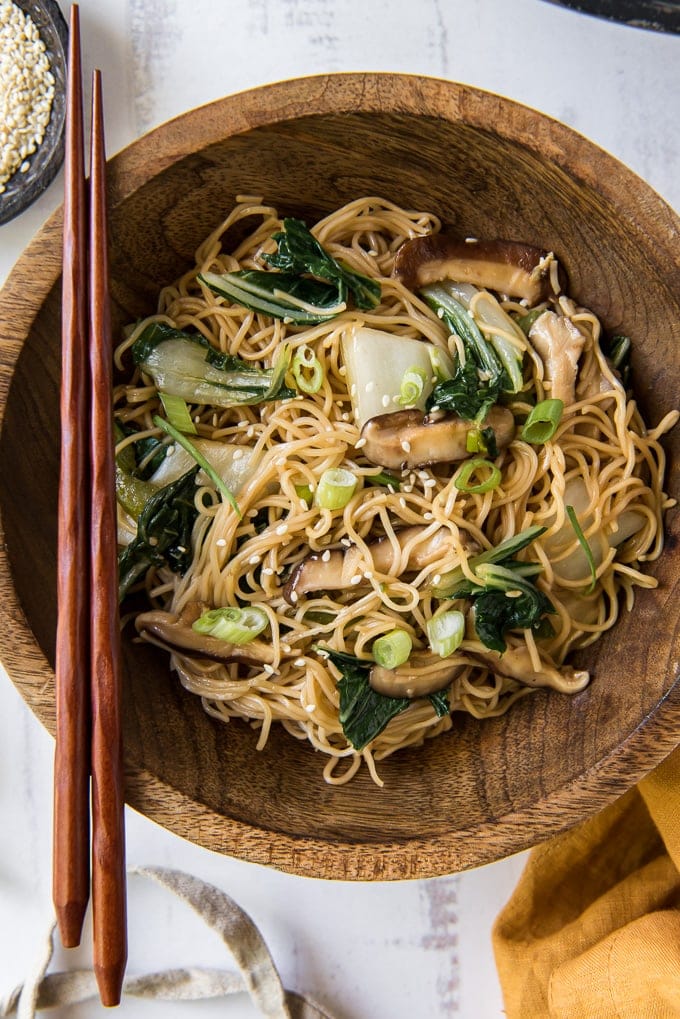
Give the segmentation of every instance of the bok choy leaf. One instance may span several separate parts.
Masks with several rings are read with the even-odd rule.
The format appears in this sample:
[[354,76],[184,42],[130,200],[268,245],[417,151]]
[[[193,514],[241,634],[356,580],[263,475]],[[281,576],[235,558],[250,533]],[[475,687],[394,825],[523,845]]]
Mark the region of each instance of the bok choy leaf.
[[202,335],[179,330],[162,323],[153,322],[146,327],[132,346],[133,360],[144,373],[151,376],[158,390],[176,397],[180,397],[190,403],[222,407],[255,404],[294,397],[296,393],[285,385],[285,376],[290,364],[291,354],[290,344],[281,344],[270,369],[261,369],[237,357],[214,350]]
[[308,273],[318,279],[329,281],[337,286],[339,290],[351,293],[358,308],[365,310],[371,310],[380,302],[381,290],[379,282],[354,271],[329,255],[308,229],[303,221],[293,218],[286,218],[283,222],[283,231],[276,233],[273,238],[279,247],[276,253],[264,257],[269,265],[284,272],[297,275]]
[[283,221],[283,230],[273,235],[278,247],[277,253],[265,256],[265,260],[274,271],[246,270],[223,274],[203,273],[198,278],[214,292],[253,311],[299,325],[315,324],[333,318],[346,309],[350,293],[359,309],[370,310],[380,302],[381,289],[379,282],[354,271],[329,255],[301,220],[288,218]]
[[120,553],[118,560],[119,574],[119,600],[123,600],[129,590],[146,572],[152,566],[166,566],[179,575],[185,573],[192,561],[191,536],[197,512],[194,499],[195,489],[195,477],[200,467],[196,466],[177,480],[153,493],[146,502],[138,518],[136,538]]

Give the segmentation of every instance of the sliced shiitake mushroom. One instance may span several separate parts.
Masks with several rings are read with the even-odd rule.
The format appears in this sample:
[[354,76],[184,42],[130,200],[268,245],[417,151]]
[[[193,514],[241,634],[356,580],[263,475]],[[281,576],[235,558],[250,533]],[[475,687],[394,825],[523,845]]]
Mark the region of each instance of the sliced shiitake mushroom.
[[[404,469],[421,467],[437,463],[450,463],[467,459],[471,455],[467,449],[467,437],[469,432],[479,427],[475,422],[461,418],[451,413],[435,413],[425,416],[420,410],[412,409],[379,416],[366,421],[361,433],[363,454],[371,463],[393,469]],[[498,449],[505,448],[512,440],[515,430],[513,413],[505,407],[493,406],[483,422],[483,427],[491,427],[494,432]]]
[[[396,255],[393,273],[408,289],[415,290],[428,284],[447,279],[467,283],[525,300],[531,305],[538,304],[552,294],[550,279],[551,254],[542,249],[519,242],[502,240],[486,240],[464,241],[443,232],[412,239],[401,245]],[[560,284],[564,289],[564,276],[561,271]]]
[[142,638],[168,651],[189,656],[215,659],[226,663],[239,662],[249,666],[255,666],[272,663],[274,659],[273,647],[263,641],[253,640],[243,645],[236,645],[211,636],[199,633],[192,628],[192,624],[207,610],[208,606],[200,602],[191,602],[178,614],[155,610],[139,614],[135,621],[136,628]]

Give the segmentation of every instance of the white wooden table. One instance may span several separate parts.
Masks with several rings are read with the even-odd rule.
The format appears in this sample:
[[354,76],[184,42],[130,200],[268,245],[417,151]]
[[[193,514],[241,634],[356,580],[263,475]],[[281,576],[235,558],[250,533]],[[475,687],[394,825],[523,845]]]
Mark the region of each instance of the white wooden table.
[[[566,122],[620,158],[676,206],[680,208],[680,39],[602,22],[535,0],[243,0],[239,3],[199,0],[80,0],[86,75],[93,65],[103,69],[108,147],[111,155],[138,135],[186,109],[251,86],[303,74],[353,70],[414,72],[458,80],[514,98]],[[254,918],[270,947],[287,987],[310,993],[338,1019],[413,1019],[458,1016],[467,1019],[497,1019],[503,1010],[489,939],[492,920],[508,896],[523,866],[522,856],[457,876],[399,884],[324,883],[290,876],[216,855],[184,842],[128,810],[127,839],[129,863],[162,865],[189,871],[227,890]],[[0,690],[0,996],[23,977],[50,914],[52,740],[38,724],[2,672]],[[130,881],[130,974],[179,964],[232,965],[217,942],[187,910],[135,879]],[[49,213],[61,202],[61,176],[35,206],[0,230],[0,282]],[[155,1017],[221,1016],[245,1019],[256,1014],[247,999],[174,1005],[126,1000],[120,1015]],[[54,967],[90,966],[88,942],[82,949],[56,955]],[[97,1004],[68,1009],[68,1019],[89,1019],[103,1013]]]

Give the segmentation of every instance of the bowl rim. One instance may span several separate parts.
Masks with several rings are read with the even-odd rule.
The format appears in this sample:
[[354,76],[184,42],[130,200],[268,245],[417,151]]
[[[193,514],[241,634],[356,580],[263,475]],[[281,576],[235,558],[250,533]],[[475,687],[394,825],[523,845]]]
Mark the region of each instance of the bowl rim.
[[[542,113],[504,97],[452,81],[414,75],[350,72],[338,74],[315,75],[264,85],[205,104],[152,129],[109,160],[110,204],[113,208],[147,181],[151,151],[156,174],[195,151],[230,136],[302,116],[359,112],[395,113],[433,116],[483,129],[488,128],[490,107],[496,113],[493,132],[550,159],[570,175],[596,189],[626,217],[644,245],[663,251],[667,285],[680,291],[680,260],[677,243],[680,219],[658,194],[623,164],[583,136]],[[555,793],[542,796],[535,803],[469,830],[455,830],[443,836],[380,842],[370,841],[341,842],[272,832],[224,816],[193,800],[143,768],[126,766],[126,800],[129,805],[180,836],[215,851],[304,876],[349,880],[390,880],[439,876],[498,860],[562,832],[615,800],[677,747],[680,728],[680,682],[675,684],[618,748]],[[54,213],[22,254],[0,295],[0,430],[2,426],[14,367],[37,312],[60,275],[62,208]],[[0,514],[0,644],[4,667],[25,701],[53,735],[55,728],[52,670],[35,639],[14,588]],[[21,280],[21,267],[38,259],[44,268],[28,301]],[[644,200],[646,230],[642,231],[635,216]]]

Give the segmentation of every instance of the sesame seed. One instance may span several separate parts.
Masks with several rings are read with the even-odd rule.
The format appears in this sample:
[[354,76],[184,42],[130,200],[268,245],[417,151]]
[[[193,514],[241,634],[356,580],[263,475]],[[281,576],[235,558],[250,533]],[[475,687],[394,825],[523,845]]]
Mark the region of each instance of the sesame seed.
[[288,530],[288,525],[284,523],[279,525],[278,525],[276,529],[276,533],[277,535],[281,535],[285,534]]
[[370,580],[373,578],[373,572],[370,570],[366,570],[363,575],[365,579]]
[[298,668],[303,668],[306,664],[306,660],[303,658],[298,658],[294,660],[294,666]]
[[433,518],[433,514],[428,511],[423,514],[423,519],[426,520],[432,520]]
[[404,452],[409,453],[411,450],[411,444],[407,440],[403,440],[401,443],[401,447]]
[[282,643],[281,646],[282,653],[289,654],[292,650],[290,645],[286,643]]
[[350,539],[344,536],[341,540],[341,544],[345,546],[346,547],[350,547],[352,543]]
[[389,405],[391,401],[391,397],[389,395],[385,394],[382,398],[381,402],[383,407],[385,407],[385,409]]
[[361,581],[361,575],[356,575],[351,578],[350,583],[353,585],[358,585]]
[[371,381],[367,382],[365,386],[365,391],[366,393],[370,393],[374,390],[375,386],[375,383],[372,379]]
[[441,581],[441,574],[438,573],[433,576],[432,581],[434,585],[438,585]]
[[327,549],[323,552],[321,557],[322,561],[326,562],[330,561],[331,555],[331,551]]
[[360,437],[355,444],[355,449],[359,449],[363,448],[364,445],[365,447],[367,441],[366,437]]
[[221,547],[226,547],[227,544],[226,539],[222,538],[218,538],[216,542],[216,546]]
[[403,497],[399,497],[399,504],[401,508],[406,509],[406,501]]
[[274,668],[270,665],[265,663],[263,667],[265,672],[269,675],[273,675],[275,672]]
[[264,575],[269,576],[275,575],[274,574],[274,570],[270,567],[265,567],[262,571]]
[[305,711],[310,714],[314,712],[314,708],[315,709],[313,704],[309,704],[305,705]]
[[294,604],[298,602],[298,597],[299,599],[298,593],[294,591],[291,591],[290,596],[291,602]]
[[256,554],[251,556],[248,561],[250,565],[258,565],[261,561],[261,557]]
[[244,450],[240,448],[236,448],[233,453],[232,458],[235,461],[240,460],[244,455]]

